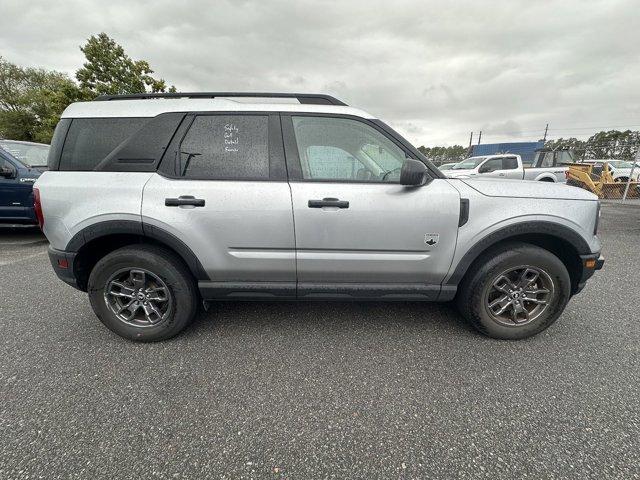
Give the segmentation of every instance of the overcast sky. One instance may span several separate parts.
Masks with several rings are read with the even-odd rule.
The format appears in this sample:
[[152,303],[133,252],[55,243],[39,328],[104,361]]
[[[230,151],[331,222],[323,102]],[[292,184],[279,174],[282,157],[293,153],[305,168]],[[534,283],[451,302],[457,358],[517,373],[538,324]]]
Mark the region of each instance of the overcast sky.
[[222,1],[59,1],[1,0],[0,5],[0,55],[20,65],[44,67],[74,74],[84,59],[78,47],[91,35],[104,31],[117,40],[134,59],[147,59],[158,76],[183,91],[290,91],[330,93],[385,120],[418,145],[468,144],[469,131],[483,130],[483,142],[540,139],[546,123],[550,122],[550,136],[586,136],[605,127],[626,127],[640,129],[640,2],[636,0],[580,0],[426,1],[416,0],[292,1],[244,0]]

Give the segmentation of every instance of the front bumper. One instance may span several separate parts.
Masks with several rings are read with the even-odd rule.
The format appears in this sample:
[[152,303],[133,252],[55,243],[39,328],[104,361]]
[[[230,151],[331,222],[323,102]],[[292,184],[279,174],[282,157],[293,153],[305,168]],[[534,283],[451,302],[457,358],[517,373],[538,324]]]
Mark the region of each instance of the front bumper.
[[77,253],[66,252],[49,247],[48,253],[51,264],[58,278],[77,289],[81,289],[78,285],[74,270],[74,263]]
[[580,256],[582,269],[580,277],[573,293],[579,293],[584,287],[588,279],[592,277],[595,271],[602,269],[604,264],[605,260],[602,254],[599,251],[598,253]]

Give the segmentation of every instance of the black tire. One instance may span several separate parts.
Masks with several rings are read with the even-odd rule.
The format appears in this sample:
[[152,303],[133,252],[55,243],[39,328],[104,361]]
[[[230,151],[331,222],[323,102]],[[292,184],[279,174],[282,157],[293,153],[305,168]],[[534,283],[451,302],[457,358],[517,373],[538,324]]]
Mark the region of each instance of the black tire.
[[[571,296],[570,276],[563,262],[549,251],[533,245],[515,242],[502,245],[486,252],[471,266],[459,288],[456,298],[457,307],[463,316],[480,332],[493,338],[514,340],[527,338],[537,334],[549,327],[561,315]],[[501,274],[505,272],[520,278],[520,272],[526,270],[528,266],[538,271],[539,275],[532,287],[525,287],[537,292],[550,291],[540,297],[527,294],[522,298],[522,292],[498,291],[494,284],[501,278],[505,278]],[[488,306],[499,301],[505,299],[494,308],[498,310],[505,304],[513,301],[532,309],[543,309],[528,321],[523,313],[516,314],[517,320],[524,322],[510,324]],[[527,296],[545,301],[545,305],[526,300]],[[498,286],[505,289],[506,282],[501,282]],[[513,314],[514,307],[510,307],[508,313]],[[513,299],[513,295],[520,295],[520,298]],[[491,298],[498,299],[491,302]]]
[[[195,281],[190,272],[178,256],[169,250],[151,245],[136,245],[117,249],[99,260],[92,270],[88,282],[88,294],[92,308],[102,323],[115,333],[130,340],[145,342],[153,342],[167,339],[176,335],[189,325],[198,310],[198,294]],[[145,311],[141,305],[135,315],[144,317],[140,320],[133,319],[130,324],[117,316],[114,306],[114,296],[107,298],[106,289],[115,275],[121,274],[126,276],[127,269],[132,269],[136,272],[146,272],[147,278],[157,281],[155,286],[165,284],[160,289],[169,291],[165,300],[160,300],[165,315],[155,323],[145,324]],[[128,286],[126,292],[130,294]],[[129,301],[128,298],[120,301]]]

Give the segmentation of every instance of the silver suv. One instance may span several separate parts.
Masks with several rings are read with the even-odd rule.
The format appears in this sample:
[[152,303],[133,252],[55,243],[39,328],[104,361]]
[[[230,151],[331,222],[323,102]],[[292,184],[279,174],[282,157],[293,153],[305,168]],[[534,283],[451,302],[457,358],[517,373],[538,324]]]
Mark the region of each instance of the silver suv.
[[189,325],[201,302],[235,299],[282,300],[344,300],[455,301],[463,315],[481,332],[496,338],[519,339],[536,334],[553,323],[590,276],[603,265],[596,233],[599,211],[597,197],[583,190],[563,185],[495,179],[448,179],[397,132],[371,115],[324,94],[182,93],[99,97],[96,101],[69,105],[57,127],[49,156],[49,168],[35,184],[35,210],[50,244],[50,260],[59,278],[88,294],[96,315],[109,329],[131,340],[155,341],[172,337]]

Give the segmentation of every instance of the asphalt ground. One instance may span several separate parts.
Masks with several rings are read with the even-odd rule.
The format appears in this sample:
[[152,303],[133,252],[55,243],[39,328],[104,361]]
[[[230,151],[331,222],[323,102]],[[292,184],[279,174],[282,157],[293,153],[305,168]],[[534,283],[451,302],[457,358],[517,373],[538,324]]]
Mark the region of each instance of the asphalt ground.
[[192,327],[174,340],[155,344],[135,344],[115,336],[95,318],[85,295],[57,280],[48,263],[45,243],[37,231],[0,230],[0,479],[260,478],[533,478],[640,478],[640,207],[604,204],[601,229],[606,265],[571,302],[559,322],[537,337],[519,342],[496,341],[477,334],[447,305],[403,303],[221,303],[198,318]]

